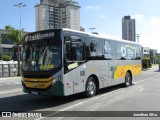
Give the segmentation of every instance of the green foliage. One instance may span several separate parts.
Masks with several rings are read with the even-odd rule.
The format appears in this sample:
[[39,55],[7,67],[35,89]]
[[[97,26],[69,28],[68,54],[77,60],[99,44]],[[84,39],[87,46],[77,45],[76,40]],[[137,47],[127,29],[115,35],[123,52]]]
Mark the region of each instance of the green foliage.
[[[5,35],[3,39],[8,39],[12,40],[15,44],[19,45],[23,43],[22,42],[23,34],[22,36],[23,31],[17,29],[17,30],[13,27],[9,25],[5,26],[5,28],[8,32],[9,33]],[[21,32],[22,32],[22,33],[21,34]]]
[[143,57],[142,60],[149,60],[151,59],[147,57]]
[[12,57],[8,55],[3,55],[2,58],[3,61],[10,61]]
[[143,70],[144,68],[147,69],[152,67],[152,66],[150,58],[145,58],[147,57],[143,58],[142,59],[142,64]]
[[157,63],[158,64],[160,65],[160,60],[158,60]]
[[157,57],[152,57],[150,58],[152,62],[152,63],[156,63],[157,59]]
[[[13,27],[9,25],[8,24],[5,28],[8,32],[9,33],[5,35],[5,39],[9,39],[13,41],[13,43],[17,45],[18,47],[21,43],[22,44],[23,33],[22,35],[23,31],[24,30],[18,30],[17,28],[17,30]],[[18,72],[17,74],[19,77],[20,73],[20,59],[18,59]],[[3,59],[8,60],[12,59],[10,58],[12,57],[5,56],[5,59],[3,55],[2,59],[5,60]],[[20,54],[20,50],[18,50],[18,55],[21,55]],[[20,58],[19,56],[17,57]]]
[[156,60],[157,64],[160,64],[160,55],[158,54],[156,54],[156,58],[158,58]]

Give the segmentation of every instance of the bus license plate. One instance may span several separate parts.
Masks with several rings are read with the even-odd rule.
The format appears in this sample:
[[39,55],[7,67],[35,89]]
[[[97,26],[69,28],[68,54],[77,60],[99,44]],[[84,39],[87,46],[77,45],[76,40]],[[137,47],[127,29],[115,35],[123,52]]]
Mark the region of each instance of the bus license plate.
[[38,92],[36,91],[31,91],[31,94],[34,95],[38,95]]

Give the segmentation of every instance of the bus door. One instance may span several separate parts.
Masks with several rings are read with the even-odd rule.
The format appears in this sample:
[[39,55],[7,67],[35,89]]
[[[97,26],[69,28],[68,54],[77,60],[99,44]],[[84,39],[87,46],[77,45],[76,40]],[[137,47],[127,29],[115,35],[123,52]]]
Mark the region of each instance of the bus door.
[[86,67],[85,60],[86,62],[85,48],[85,44],[82,42],[75,42],[70,41],[66,42],[65,59],[65,66],[66,78],[69,83],[72,84],[71,88],[74,88],[71,90],[72,89],[68,90],[71,92],[73,90],[73,93],[76,93],[83,92],[85,88],[84,86],[85,86],[86,71]]

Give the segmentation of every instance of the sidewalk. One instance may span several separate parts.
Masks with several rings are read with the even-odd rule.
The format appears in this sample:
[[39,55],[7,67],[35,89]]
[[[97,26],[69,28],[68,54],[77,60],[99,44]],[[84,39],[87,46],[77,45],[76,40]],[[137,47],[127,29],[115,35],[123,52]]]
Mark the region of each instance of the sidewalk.
[[20,79],[22,77],[20,76],[18,77],[0,77],[0,80],[4,80],[11,79]]

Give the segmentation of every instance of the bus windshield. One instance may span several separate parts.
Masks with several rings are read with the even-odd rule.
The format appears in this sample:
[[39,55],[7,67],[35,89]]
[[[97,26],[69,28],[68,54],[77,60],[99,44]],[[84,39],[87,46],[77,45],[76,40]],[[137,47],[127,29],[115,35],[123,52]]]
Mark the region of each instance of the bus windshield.
[[61,66],[61,45],[55,42],[51,39],[46,39],[48,40],[44,40],[32,41],[24,43],[23,47],[22,58],[22,70],[25,71],[45,71],[52,70]]

